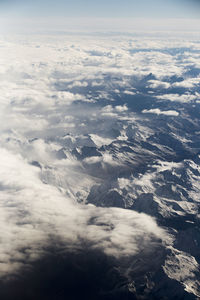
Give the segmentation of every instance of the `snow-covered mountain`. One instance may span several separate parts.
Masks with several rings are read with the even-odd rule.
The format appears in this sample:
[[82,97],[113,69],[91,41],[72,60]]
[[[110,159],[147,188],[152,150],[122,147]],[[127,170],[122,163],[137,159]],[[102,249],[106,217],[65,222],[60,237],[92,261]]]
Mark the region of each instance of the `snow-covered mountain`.
[[39,299],[66,299],[67,295],[73,299],[96,299],[200,299],[200,229],[200,197],[200,90],[199,43],[197,38],[169,40],[160,37],[110,36],[106,37],[64,36],[59,37],[35,37],[35,41],[2,38],[0,69],[1,87],[0,103],[1,111],[0,169],[1,207],[0,236],[2,243],[0,247],[0,295],[2,299]]

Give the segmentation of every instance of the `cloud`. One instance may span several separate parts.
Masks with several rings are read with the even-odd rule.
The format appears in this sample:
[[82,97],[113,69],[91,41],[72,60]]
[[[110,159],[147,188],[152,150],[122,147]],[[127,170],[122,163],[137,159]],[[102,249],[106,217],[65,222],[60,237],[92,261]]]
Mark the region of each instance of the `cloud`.
[[146,110],[146,109],[141,112],[144,113],[155,114],[159,115],[174,116],[178,116],[179,114],[179,112],[171,110],[165,111],[161,111],[161,110],[157,108],[155,109]]
[[128,108],[126,104],[122,105],[124,106],[120,105],[117,105],[113,107],[112,105],[108,105],[102,108],[101,111],[101,115],[104,117],[117,118],[121,118],[120,114],[121,112],[123,116],[123,113],[128,111]]
[[127,111],[128,109],[129,108],[125,105],[122,106],[118,105],[115,107],[116,111],[121,112]]
[[[43,256],[50,243],[60,241],[64,248],[76,250],[86,243],[93,249],[99,249],[109,256],[120,258],[130,258],[141,253],[145,255],[161,246],[166,247],[173,242],[167,232],[158,226],[148,211],[152,199],[149,194],[154,193],[155,183],[160,172],[167,171],[174,166],[170,163],[159,167],[154,164],[157,157],[152,148],[157,149],[159,158],[174,157],[174,143],[167,145],[160,143],[161,130],[156,127],[151,114],[178,117],[180,111],[189,119],[190,117],[182,104],[200,99],[192,64],[198,67],[198,57],[186,53],[185,49],[199,50],[199,42],[192,41],[132,36],[79,36],[57,36],[7,37],[6,41],[2,40],[0,51],[0,85],[1,89],[0,102],[0,186],[1,190],[0,237],[2,242],[0,249],[0,275],[11,274]],[[117,200],[117,195],[133,204],[136,190],[139,196],[143,193],[147,193],[148,197],[141,200],[149,215],[132,210],[113,207],[98,207],[87,203],[88,196],[95,187],[101,185],[105,188],[97,195],[104,200],[108,192]],[[174,199],[165,201],[157,196],[153,203],[159,207],[158,215],[170,215]],[[180,201],[181,212],[187,209],[192,213],[197,210],[195,204]],[[179,94],[176,89],[184,86],[190,88],[189,93]],[[183,141],[182,131],[178,136],[173,135],[175,141]],[[137,178],[137,169],[145,171]],[[120,183],[109,189],[106,185],[114,185],[113,181]],[[148,169],[153,160],[153,169]],[[184,124],[184,133],[188,130]],[[152,88],[154,93],[148,93]],[[145,172],[146,167],[150,172]]]
[[135,92],[127,90],[127,92],[125,89],[124,94],[131,95],[135,95]]
[[148,83],[149,83],[149,87],[153,89],[166,89],[170,88],[170,83],[157,80],[149,80]]
[[182,95],[178,94],[166,94],[158,96],[155,96],[156,98],[164,100],[179,102],[185,103],[190,102],[196,100],[200,99],[199,98],[199,94],[197,93],[195,94],[180,94]]
[[186,79],[180,82],[176,82],[171,86],[175,87],[178,87],[188,89],[196,87],[199,83],[200,82],[200,78],[190,78]]
[[[126,75],[130,73],[129,56],[122,51],[118,56],[118,50],[105,52],[104,58],[88,54],[88,50],[91,46],[86,43],[73,41],[68,45],[63,44],[59,52],[60,44],[33,43],[25,42],[23,46],[16,41],[5,46],[7,50],[2,47],[1,51],[4,58],[2,72],[4,79],[1,83],[2,90],[1,99],[1,133],[0,154],[1,168],[0,172],[1,200],[1,233],[2,245],[0,249],[0,257],[1,275],[12,273],[24,266],[24,262],[29,263],[37,259],[42,255],[44,247],[49,244],[52,236],[57,236],[71,248],[76,249],[84,241],[88,242],[95,249],[100,249],[107,254],[117,257],[133,255],[150,248],[168,238],[167,233],[157,225],[154,219],[146,215],[118,208],[102,208],[91,205],[78,204],[77,201],[84,202],[91,188],[96,182],[103,180],[87,174],[90,165],[100,164],[105,174],[111,170],[124,164],[107,150],[99,156],[87,157],[79,161],[73,151],[83,153],[83,147],[99,148],[108,145],[116,138],[122,136],[123,126],[116,123],[130,113],[127,104],[117,105],[112,104],[89,106],[87,100],[93,101],[94,92],[90,93],[92,87],[100,88],[99,95],[103,98],[105,94],[109,101],[110,94],[101,90],[100,82],[107,87],[107,82],[102,73],[107,72],[111,77],[118,74],[120,78],[116,82],[117,87],[128,83],[120,81],[122,73]],[[112,63],[116,58],[120,59],[117,64]],[[85,94],[81,93],[83,88],[87,89]],[[106,118],[105,124],[101,121]],[[117,127],[113,131],[112,126]],[[76,46],[72,47],[75,42]]]
[[27,163],[20,155],[1,148],[0,152],[1,168],[0,172],[1,196],[1,237],[2,243],[0,251],[1,276],[22,266],[25,259],[27,264],[40,256],[44,246],[48,244],[51,235],[57,235],[66,243],[75,249],[84,240],[91,243],[93,249],[102,249],[107,255],[121,256],[134,255],[147,246],[150,247],[151,243],[153,248],[154,239],[168,239],[167,235],[162,229],[158,227],[153,219],[145,214],[141,214],[131,211],[115,208],[100,208],[90,205],[77,205],[73,200],[66,196],[54,186],[42,182],[40,170],[37,166],[33,166]]

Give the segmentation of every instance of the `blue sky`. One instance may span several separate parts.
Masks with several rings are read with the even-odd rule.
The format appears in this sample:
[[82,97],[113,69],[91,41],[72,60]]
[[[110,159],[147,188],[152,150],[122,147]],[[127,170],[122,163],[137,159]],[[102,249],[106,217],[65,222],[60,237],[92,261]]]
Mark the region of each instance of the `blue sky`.
[[[200,28],[197,22],[200,16],[200,5],[198,0],[97,0],[34,0],[0,0],[0,28],[10,28],[14,29],[20,26],[20,30],[31,27],[35,30],[49,28],[56,30],[80,30],[84,29],[105,30],[126,30],[130,29],[143,30],[154,30],[165,29],[174,30],[184,28],[184,30]],[[183,19],[191,19],[196,20],[196,23],[184,22]],[[173,21],[177,18],[177,24]],[[179,23],[182,18],[182,24]],[[139,18],[140,22],[136,22]]]
[[151,18],[160,17],[171,17],[176,18],[198,17],[200,14],[198,8],[200,12],[200,4],[198,7],[198,0],[97,0],[57,0],[0,0],[1,11],[8,13],[10,12],[18,14],[36,16],[56,16],[79,17],[79,16],[86,17],[153,17]]

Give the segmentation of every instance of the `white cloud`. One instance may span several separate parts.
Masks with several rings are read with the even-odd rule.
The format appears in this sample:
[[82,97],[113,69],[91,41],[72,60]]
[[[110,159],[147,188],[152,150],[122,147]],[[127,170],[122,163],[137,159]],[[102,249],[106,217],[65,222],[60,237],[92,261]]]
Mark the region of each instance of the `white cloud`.
[[157,108],[155,109],[146,110],[146,109],[141,112],[143,113],[147,113],[160,115],[173,116],[178,116],[179,114],[179,112],[173,110],[161,111],[161,110]]
[[191,101],[198,100],[199,98],[199,94],[197,93],[193,94],[180,94],[182,95],[176,94],[167,94],[156,96],[155,97],[159,99],[168,100],[174,102],[172,101],[186,103]]
[[124,94],[131,95],[135,95],[136,93],[132,91],[126,90],[125,89]]
[[196,86],[200,83],[200,78],[198,77],[196,78],[189,78],[179,82],[175,82],[172,86],[175,87],[190,88],[188,89],[193,88]]
[[153,89],[167,89],[171,86],[170,85],[168,82],[165,82],[157,80],[149,80],[148,83],[149,83],[149,87]]
[[119,112],[123,112],[128,110],[128,107],[125,105],[121,106],[119,105],[115,107],[115,110]]
[[[96,176],[97,171],[112,174],[115,168],[120,171],[130,157],[124,153],[116,154],[117,150],[129,138],[138,141],[145,141],[155,132],[131,111],[131,104],[115,104],[115,96],[131,95],[133,101],[139,83],[151,73],[158,79],[147,81],[153,89],[170,87],[165,78],[183,76],[192,58],[188,56],[180,63],[179,58],[167,51],[173,47],[198,47],[198,43],[185,41],[132,37],[103,37],[67,36],[37,37],[33,36],[28,38],[7,37],[7,41],[1,40],[0,57],[0,130],[1,134],[0,145],[0,185],[1,189],[0,236],[2,242],[0,248],[0,274],[11,272],[20,267],[24,258],[27,263],[41,255],[43,247],[48,244],[51,236],[56,234],[68,245],[75,247],[83,240],[89,241],[94,248],[100,247],[105,253],[120,256],[134,255],[140,252],[148,251],[159,243],[158,238],[170,243],[168,234],[156,224],[154,219],[144,214],[118,208],[103,208],[84,204],[92,186],[108,179]],[[155,96],[154,101],[165,100],[186,102],[198,99],[200,94],[194,93],[182,95],[170,94]],[[152,191],[152,173],[147,173],[133,183],[144,188],[147,193]],[[142,112],[170,116],[179,116],[176,110],[162,110],[157,108],[145,110]],[[132,186],[133,182],[121,177],[119,181],[122,189],[126,185]],[[78,154],[82,156],[84,147],[88,147],[92,154],[79,160]],[[193,79],[185,79],[185,86],[195,87],[197,82]],[[96,152],[101,146],[104,150],[99,157]],[[112,152],[108,146],[115,141]],[[96,170],[92,169],[95,164],[100,167]],[[77,157],[73,154],[73,150],[78,152]],[[130,145],[129,150],[137,151]],[[196,65],[198,57],[194,57]],[[175,88],[179,83],[173,83]],[[78,205],[77,200],[83,201]]]
[[[0,154],[1,168],[0,172],[1,196],[1,219],[0,223],[1,227],[0,235],[2,242],[0,250],[0,255],[1,275],[14,270],[20,266],[22,259],[26,257],[26,264],[41,254],[42,248],[49,240],[51,234],[59,235],[62,240],[74,247],[79,244],[83,240],[91,242],[94,248],[101,248],[105,253],[117,256],[126,255],[134,255],[143,249],[144,252],[146,246],[150,247],[151,243],[153,248],[154,239],[159,238],[164,239],[168,238],[167,234],[162,229],[157,226],[155,222],[151,217],[131,211],[115,208],[97,208],[93,206],[78,205],[52,185],[44,184],[40,179],[40,169],[27,163],[20,155],[13,154],[7,150],[0,148]],[[29,253],[20,251],[29,247]],[[91,219],[96,220],[87,225]],[[101,226],[102,223],[106,225]]]

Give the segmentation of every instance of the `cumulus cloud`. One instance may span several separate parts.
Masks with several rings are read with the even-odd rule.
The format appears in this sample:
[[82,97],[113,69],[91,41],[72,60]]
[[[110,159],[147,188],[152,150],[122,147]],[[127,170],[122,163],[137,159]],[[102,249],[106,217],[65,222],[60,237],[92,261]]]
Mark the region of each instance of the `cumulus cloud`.
[[129,95],[135,95],[136,93],[132,91],[126,90],[125,89],[124,94]]
[[196,100],[200,99],[199,98],[199,94],[197,93],[193,94],[167,94],[156,96],[156,98],[165,100],[179,102],[186,103]]
[[146,109],[141,112],[144,113],[155,114],[159,115],[174,116],[178,116],[179,114],[179,112],[171,110],[163,111],[161,111],[161,110],[157,108],[155,109],[146,110]]
[[[102,57],[99,44],[95,52],[88,52],[89,45],[73,41],[65,46],[62,42],[61,52],[60,45],[42,43],[37,48],[37,42],[32,44],[27,42],[23,45],[16,42],[6,44],[1,50],[1,76],[5,79],[1,83],[2,90],[1,97],[1,145],[0,152],[1,168],[0,172],[1,200],[1,236],[2,244],[0,252],[1,275],[18,270],[25,262],[30,262],[40,256],[43,248],[49,241],[52,235],[58,236],[70,246],[75,248],[84,240],[90,243],[93,248],[101,248],[107,255],[121,256],[133,255],[154,244],[155,240],[166,239],[167,235],[162,229],[158,227],[153,219],[147,215],[117,208],[98,208],[91,205],[77,204],[77,198],[86,199],[89,189],[98,180],[85,173],[84,166],[99,163],[106,173],[106,168],[120,166],[121,162],[108,151],[98,156],[85,157],[82,162],[77,159],[78,155],[84,155],[84,151],[81,147],[97,148],[111,143],[113,139],[121,136],[122,128],[109,132],[109,125],[115,122],[128,113],[128,106],[124,104],[99,106],[92,108],[83,103],[95,100],[90,92],[82,93],[83,88],[94,87],[96,83],[105,82],[101,69],[110,74],[129,74],[130,70],[127,56],[124,52],[112,51],[104,52]],[[98,126],[106,116],[109,122]],[[117,66],[113,65],[113,59],[118,60]],[[120,86],[120,79],[115,83]],[[77,156],[73,154],[76,149]],[[100,96],[104,95],[100,90]],[[90,127],[92,121],[94,126]]]
[[0,251],[1,276],[18,268],[22,265],[25,259],[27,263],[39,257],[43,248],[49,241],[51,235],[57,235],[71,247],[76,248],[84,240],[91,243],[93,248],[101,249],[107,254],[116,256],[127,255],[133,255],[151,244],[156,239],[166,239],[167,235],[162,229],[158,227],[153,219],[143,214],[116,208],[97,208],[91,205],[79,205],[56,188],[41,181],[40,170],[37,166],[30,165],[19,154],[15,154],[1,147],[0,152],[1,168],[0,173],[1,195],[1,237],[2,243]]
[[157,80],[149,80],[148,83],[149,83],[149,87],[153,89],[168,89],[170,87],[170,83]]
[[123,112],[128,110],[128,107],[125,105],[122,106],[118,105],[114,108],[119,112]]
[[[105,181],[109,182],[121,172],[130,171],[130,164],[136,166],[148,156],[150,151],[142,148],[138,142],[147,142],[155,133],[150,124],[151,120],[148,114],[175,116],[179,115],[175,108],[145,109],[140,100],[186,102],[198,99],[199,95],[195,90],[188,94],[181,95],[172,93],[147,96],[149,89],[160,90],[178,86],[178,77],[183,76],[187,70],[188,60],[180,64],[175,50],[171,49],[172,45],[180,48],[186,46],[186,42],[131,38],[123,37],[119,40],[114,37],[89,38],[72,36],[67,37],[32,37],[31,42],[28,38],[18,41],[16,37],[2,42],[3,47],[0,48],[0,77],[1,81],[0,110],[0,130],[1,134],[0,147],[0,187],[1,191],[0,236],[2,242],[0,249],[0,274],[4,275],[12,272],[40,257],[46,245],[51,242],[52,236],[57,237],[68,247],[76,249],[85,241],[89,243],[93,249],[100,249],[108,255],[117,257],[137,255],[171,240],[166,232],[158,226],[153,218],[145,214],[114,207],[104,208],[85,203],[92,187]],[[136,183],[145,186],[147,191],[151,191],[151,179],[149,173]],[[121,188],[132,183],[121,177],[120,182]],[[195,46],[193,42],[188,42],[187,47]],[[147,113],[142,118],[137,112]],[[161,146],[160,150],[171,151]],[[194,89],[196,84],[191,79]]]
[[200,80],[200,78],[188,78],[182,81],[173,83],[173,85],[171,86],[176,87],[188,89],[193,88],[199,84]]

